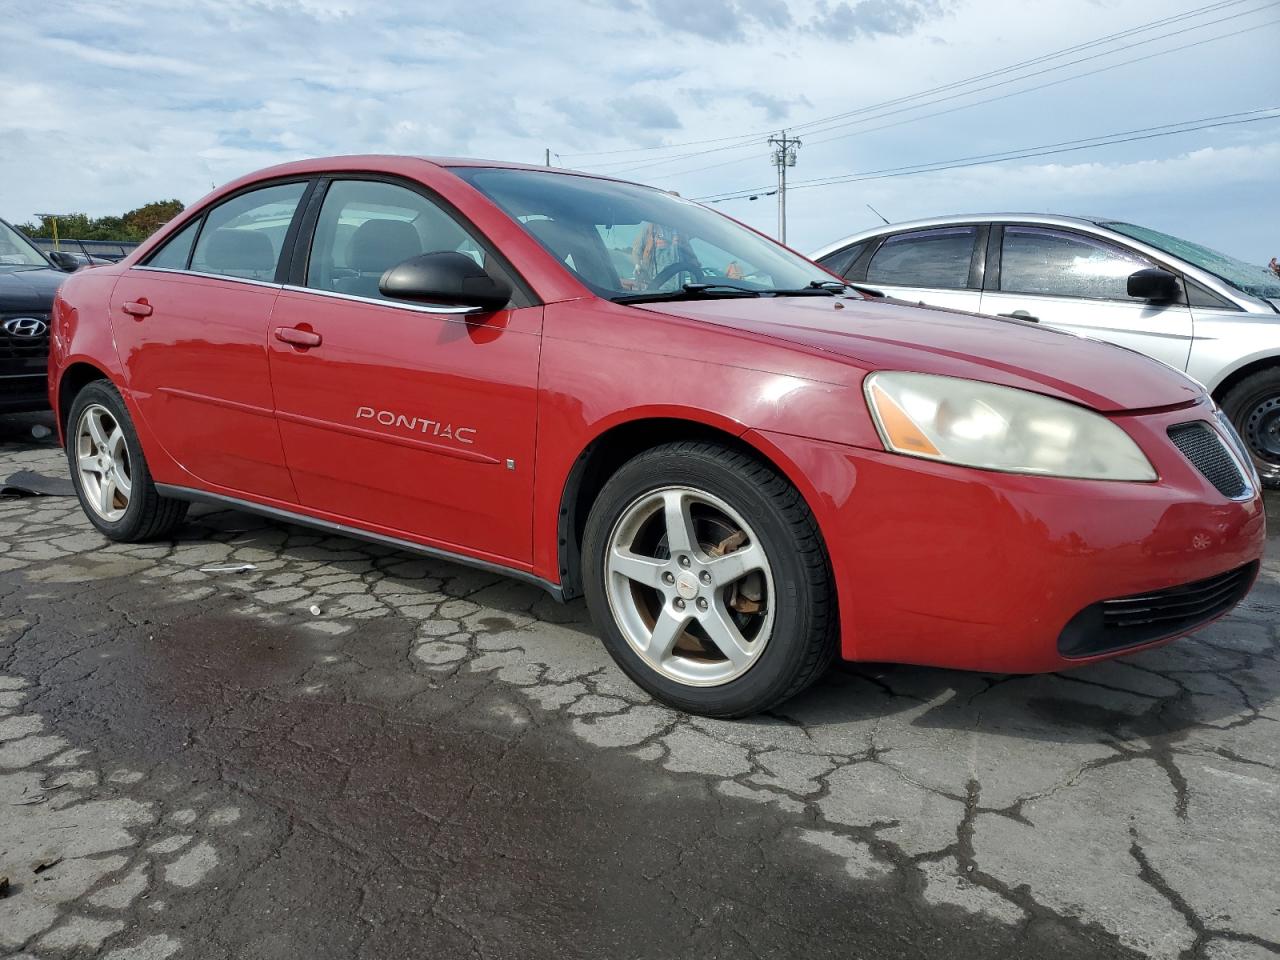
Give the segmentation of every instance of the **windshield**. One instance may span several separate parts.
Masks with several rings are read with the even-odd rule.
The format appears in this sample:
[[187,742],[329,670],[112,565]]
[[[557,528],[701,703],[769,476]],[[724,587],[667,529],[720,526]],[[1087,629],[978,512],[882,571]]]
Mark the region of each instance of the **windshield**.
[[0,273],[33,268],[47,268],[49,264],[27,239],[4,221],[0,221]]
[[1245,293],[1260,298],[1280,298],[1280,277],[1261,266],[1244,262],[1206,247],[1143,227],[1121,222],[1108,222],[1100,224],[1190,263],[1216,276]]
[[829,273],[766,238],[703,206],[653,188],[566,174],[506,168],[453,168],[452,172],[484,193],[599,296],[616,300],[660,298],[662,294],[680,295],[688,285],[707,285],[708,293],[762,292],[801,290],[813,283],[836,283]]

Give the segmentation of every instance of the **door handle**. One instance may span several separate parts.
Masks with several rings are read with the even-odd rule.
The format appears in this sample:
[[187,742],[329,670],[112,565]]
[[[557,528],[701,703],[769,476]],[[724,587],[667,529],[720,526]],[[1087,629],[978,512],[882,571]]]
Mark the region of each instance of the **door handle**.
[[321,345],[322,341],[321,335],[314,331],[296,327],[282,327],[275,327],[274,334],[276,339],[302,349],[307,349]]
[[1039,318],[1030,314],[1028,311],[1019,309],[1008,313],[997,314],[997,316],[1018,319],[1028,322],[1035,323],[1039,323]]
[[137,319],[141,319],[148,316],[152,315],[153,311],[152,307],[145,298],[141,298],[137,301],[127,301],[122,304],[122,308],[123,312]]

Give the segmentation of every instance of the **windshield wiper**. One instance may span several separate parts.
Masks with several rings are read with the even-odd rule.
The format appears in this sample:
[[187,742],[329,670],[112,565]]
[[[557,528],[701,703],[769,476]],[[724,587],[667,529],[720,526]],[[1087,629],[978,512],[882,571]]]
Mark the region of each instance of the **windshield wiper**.
[[671,301],[690,299],[705,299],[751,297],[759,297],[764,291],[755,290],[730,284],[712,283],[685,283],[680,290],[633,294],[610,298],[616,303],[625,304]]
[[783,289],[768,291],[778,296],[819,296],[824,295],[835,296],[846,290],[851,289],[870,297],[880,298],[885,296],[882,291],[869,287],[832,279],[834,280],[819,280],[811,281],[806,287],[797,289]]

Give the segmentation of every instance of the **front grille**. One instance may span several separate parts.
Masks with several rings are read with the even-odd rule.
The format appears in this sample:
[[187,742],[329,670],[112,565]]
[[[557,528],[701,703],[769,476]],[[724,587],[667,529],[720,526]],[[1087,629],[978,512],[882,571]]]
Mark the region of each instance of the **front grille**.
[[12,401],[43,397],[47,396],[47,376],[37,374],[30,376],[0,376],[0,401]]
[[[38,337],[14,337],[3,329],[3,322],[14,317],[34,317],[48,323],[49,317],[47,313],[31,312],[0,312],[0,362],[17,360],[22,361],[47,357],[49,348],[49,337],[47,332]],[[0,374],[14,371],[0,369]]]
[[1084,657],[1123,649],[1177,636],[1206,623],[1229,610],[1243,598],[1253,583],[1259,565],[1257,561],[1207,579],[1148,593],[1106,600],[1085,608],[1068,623],[1059,637],[1058,650],[1065,657]]
[[1170,426],[1167,431],[1171,440],[1191,462],[1221,494],[1229,498],[1242,497],[1248,490],[1247,481],[1237,463],[1225,446],[1219,434],[1206,423],[1196,421]]

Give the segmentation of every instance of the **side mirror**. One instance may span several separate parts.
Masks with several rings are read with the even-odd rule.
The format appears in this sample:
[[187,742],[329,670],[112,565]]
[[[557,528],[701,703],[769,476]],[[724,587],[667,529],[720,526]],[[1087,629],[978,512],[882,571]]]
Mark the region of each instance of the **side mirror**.
[[1147,268],[1135,272],[1127,278],[1127,292],[1130,297],[1149,301],[1166,302],[1178,299],[1181,293],[1180,285],[1176,276],[1170,272],[1157,268]]
[[380,278],[379,289],[384,296],[414,302],[478,308],[486,312],[500,310],[508,304],[513,292],[509,285],[490,276],[469,256],[455,252],[433,252],[412,257],[388,269]]
[[78,269],[81,264],[74,255],[61,251],[52,251],[47,254],[49,258],[59,270],[70,273]]

